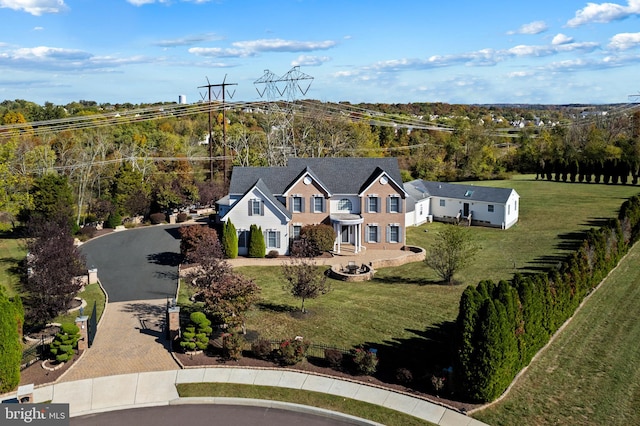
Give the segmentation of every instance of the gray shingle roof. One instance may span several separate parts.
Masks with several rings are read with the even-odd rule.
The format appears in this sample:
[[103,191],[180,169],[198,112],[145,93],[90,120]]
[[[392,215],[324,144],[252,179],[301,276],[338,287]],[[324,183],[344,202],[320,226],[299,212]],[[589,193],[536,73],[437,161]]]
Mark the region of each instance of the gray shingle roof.
[[502,203],[506,203],[510,196],[514,190],[510,188],[503,188],[479,186],[464,184],[453,184],[449,183],[420,180],[415,180],[405,184],[405,189],[413,198],[422,198],[423,192],[430,196],[445,197],[459,199],[467,199],[473,201]]
[[323,158],[290,158],[287,167],[234,167],[230,184],[230,194],[242,195],[261,179],[274,195],[282,195],[287,188],[303,171],[307,170],[313,175],[333,194],[359,194],[370,181],[384,170],[402,189],[402,181],[398,164],[397,158],[346,158],[325,157]]

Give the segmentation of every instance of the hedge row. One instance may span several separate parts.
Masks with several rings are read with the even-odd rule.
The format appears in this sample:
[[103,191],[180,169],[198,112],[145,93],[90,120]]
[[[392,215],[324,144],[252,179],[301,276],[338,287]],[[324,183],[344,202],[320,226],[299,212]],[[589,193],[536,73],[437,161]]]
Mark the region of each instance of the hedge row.
[[19,384],[20,378],[20,367],[22,356],[21,334],[24,321],[24,312],[20,298],[17,296],[12,299],[8,298],[0,286],[0,393],[8,392],[12,390]]
[[468,399],[475,402],[486,402],[494,400],[504,392],[516,375],[549,340],[562,324],[571,317],[585,296],[597,286],[610,270],[614,268],[640,234],[640,196],[634,196],[622,204],[618,218],[609,220],[607,224],[598,229],[589,230],[579,249],[572,253],[560,267],[545,272],[525,276],[518,274],[510,281],[491,282],[487,281],[480,282],[477,287],[468,286],[462,294],[457,321],[456,352],[456,388]]

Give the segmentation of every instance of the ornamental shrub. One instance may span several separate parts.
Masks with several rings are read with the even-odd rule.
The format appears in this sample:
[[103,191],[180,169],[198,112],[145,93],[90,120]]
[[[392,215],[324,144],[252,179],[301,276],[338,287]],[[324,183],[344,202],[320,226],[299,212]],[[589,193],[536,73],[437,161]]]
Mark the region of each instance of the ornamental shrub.
[[332,369],[340,370],[342,367],[344,359],[344,355],[342,351],[335,349],[328,348],[324,350],[324,357],[327,362]]
[[122,225],[122,218],[119,213],[115,212],[111,213],[110,213],[104,225],[107,228],[115,229],[118,226]]
[[80,338],[79,327],[72,323],[63,323],[61,326],[61,330],[56,335],[50,346],[50,353],[54,356],[56,361],[63,363],[68,361],[74,357],[74,351]]
[[186,351],[204,350],[208,347],[209,341],[209,337],[212,332],[212,328],[210,326],[211,322],[203,312],[193,312],[190,316],[190,323],[182,333],[182,340],[179,345]]
[[261,227],[254,224],[250,225],[250,232],[248,252],[248,257],[253,258],[264,258],[266,251],[266,245]]
[[270,340],[265,339],[259,339],[251,344],[251,350],[255,357],[261,359],[266,360],[270,358],[272,354],[272,349]]
[[303,338],[299,336],[293,339],[288,339],[281,342],[277,352],[279,360],[283,365],[294,365],[303,360],[306,356],[307,351],[311,343],[304,341]]
[[378,359],[376,353],[370,350],[365,350],[362,346],[352,351],[352,358],[355,368],[357,374],[366,375],[371,375],[376,372],[378,363]]
[[236,258],[238,255],[238,237],[236,229],[230,219],[223,223],[222,236],[222,247],[225,254],[227,258],[232,259]]
[[150,215],[150,222],[155,225],[158,224],[165,222],[166,217],[164,213],[158,212],[159,213],[154,213]]
[[333,245],[335,241],[336,235],[334,229],[330,225],[322,224],[315,224],[313,225],[307,225],[303,227],[300,232],[300,238],[306,240],[311,248],[315,252],[312,256],[316,256],[333,249]]
[[24,319],[23,309],[19,297],[14,298],[13,301],[4,294],[4,289],[0,286],[0,335],[3,339],[0,343],[0,393],[8,392],[12,390],[19,384],[20,378],[20,366],[22,358],[22,347],[21,342],[22,326]]
[[233,360],[238,360],[242,358],[242,352],[244,347],[245,341],[244,336],[240,333],[225,333],[223,336],[223,354],[225,358]]
[[176,219],[176,223],[181,223],[187,221],[188,217],[189,217],[187,213],[181,212],[177,214]]

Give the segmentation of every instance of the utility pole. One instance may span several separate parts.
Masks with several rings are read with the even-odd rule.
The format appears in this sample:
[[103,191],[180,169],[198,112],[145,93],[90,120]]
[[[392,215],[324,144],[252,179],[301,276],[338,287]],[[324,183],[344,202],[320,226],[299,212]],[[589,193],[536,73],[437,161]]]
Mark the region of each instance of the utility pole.
[[[215,98],[218,99],[219,95],[222,94],[222,101],[223,121],[222,125],[223,135],[223,181],[226,186],[228,177],[227,164],[227,152],[226,129],[226,117],[225,94],[228,86],[236,86],[238,83],[226,83],[226,73],[222,83],[218,84],[212,84],[211,85],[207,77],[207,85],[203,86],[199,86],[199,88],[207,88],[208,93],[209,111],[209,145],[210,167],[210,179],[213,180],[213,165],[212,132],[212,124],[211,97],[213,88],[220,88],[219,92],[215,94]],[[235,90],[231,93],[228,93],[231,99],[235,93]]]

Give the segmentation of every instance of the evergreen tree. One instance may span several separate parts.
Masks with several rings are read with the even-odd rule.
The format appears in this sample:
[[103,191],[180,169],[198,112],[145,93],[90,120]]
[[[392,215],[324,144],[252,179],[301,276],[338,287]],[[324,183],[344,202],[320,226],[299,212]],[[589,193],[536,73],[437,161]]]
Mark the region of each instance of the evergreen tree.
[[0,285],[0,393],[8,392],[12,390],[19,384],[20,378],[20,367],[22,356],[21,336],[22,332],[23,315],[22,306],[18,296],[12,300],[5,295],[4,290]]
[[248,257],[253,258],[261,258],[265,257],[266,253],[266,245],[261,227],[254,224],[250,225],[250,235],[248,251]]
[[227,258],[232,259],[236,258],[238,254],[238,237],[236,229],[230,219],[228,219],[223,226],[222,244],[223,250]]

